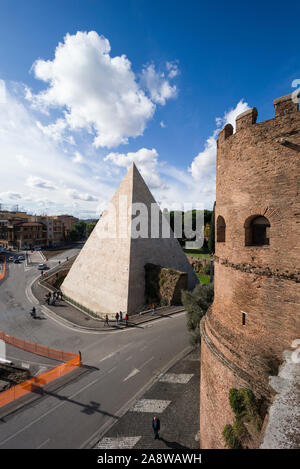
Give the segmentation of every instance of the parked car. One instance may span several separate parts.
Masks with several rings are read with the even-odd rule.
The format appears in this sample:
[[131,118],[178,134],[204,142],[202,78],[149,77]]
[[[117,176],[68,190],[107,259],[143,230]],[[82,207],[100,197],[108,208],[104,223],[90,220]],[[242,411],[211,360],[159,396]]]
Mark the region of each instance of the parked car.
[[25,259],[24,255],[19,255],[18,258],[20,260],[25,260]]
[[47,265],[43,263],[42,263],[38,265],[38,270],[45,270],[47,267]]
[[17,258],[16,258],[12,261],[15,263],[20,263],[19,259]]
[[39,246],[37,246],[33,248],[34,250],[39,251],[41,250],[41,247]]
[[11,256],[7,259],[12,262],[13,260],[14,262],[14,257],[12,256]]

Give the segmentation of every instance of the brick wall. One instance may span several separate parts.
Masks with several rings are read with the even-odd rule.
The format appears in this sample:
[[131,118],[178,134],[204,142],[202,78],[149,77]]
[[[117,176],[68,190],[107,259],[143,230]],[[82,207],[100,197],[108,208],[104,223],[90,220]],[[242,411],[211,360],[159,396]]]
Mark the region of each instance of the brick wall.
[[[223,448],[222,431],[226,423],[231,423],[232,415],[228,400],[229,389],[234,386],[240,387],[244,383],[254,391],[257,396],[263,396],[270,401],[271,395],[268,386],[268,375],[276,372],[283,349],[290,347],[292,340],[300,337],[300,245],[300,203],[299,199],[300,185],[300,113],[296,104],[287,96],[274,101],[276,118],[256,124],[257,110],[253,108],[238,116],[236,134],[229,123],[221,132],[218,141],[217,168],[216,223],[219,215],[224,218],[226,225],[225,242],[216,242],[215,263],[215,297],[212,309],[203,324],[201,374],[200,440],[202,448],[214,447]],[[269,221],[269,245],[257,246],[245,246],[245,221],[255,215],[265,216]],[[246,324],[242,325],[242,313],[244,311]]]

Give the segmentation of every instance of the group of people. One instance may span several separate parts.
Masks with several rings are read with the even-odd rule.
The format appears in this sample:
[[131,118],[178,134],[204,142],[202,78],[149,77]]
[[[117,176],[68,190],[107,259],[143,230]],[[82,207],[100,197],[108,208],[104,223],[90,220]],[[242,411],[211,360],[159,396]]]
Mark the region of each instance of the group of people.
[[[123,315],[122,311],[118,312],[117,312],[115,316],[116,326],[120,325],[119,324],[119,322],[123,322]],[[126,327],[128,326],[129,316],[127,312],[124,317],[124,319]],[[106,313],[105,319],[104,326],[108,326],[109,324],[109,318],[107,314]]]
[[48,292],[46,296],[46,303],[49,305],[55,305],[55,302],[59,300],[63,300],[63,294],[61,290],[53,292]]

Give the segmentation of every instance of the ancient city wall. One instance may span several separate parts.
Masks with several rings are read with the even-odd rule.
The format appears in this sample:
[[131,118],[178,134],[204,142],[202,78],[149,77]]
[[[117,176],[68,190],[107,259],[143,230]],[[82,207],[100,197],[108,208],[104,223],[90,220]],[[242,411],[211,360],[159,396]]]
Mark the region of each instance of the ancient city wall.
[[[225,424],[233,422],[233,414],[229,405],[228,394],[231,387],[249,387],[259,397],[263,396],[269,403],[273,395],[268,385],[268,375],[277,373],[282,351],[290,346],[292,341],[300,335],[300,245],[300,203],[299,199],[300,185],[300,111],[289,95],[274,101],[276,118],[256,124],[257,111],[254,107],[237,117],[235,134],[230,123],[219,134],[218,144],[217,167],[215,280],[215,299],[211,310],[202,324],[201,395],[200,424],[200,443],[202,448],[224,448],[222,433]],[[268,221],[267,233],[269,244],[254,246],[249,240],[249,227],[256,216],[264,216]]]

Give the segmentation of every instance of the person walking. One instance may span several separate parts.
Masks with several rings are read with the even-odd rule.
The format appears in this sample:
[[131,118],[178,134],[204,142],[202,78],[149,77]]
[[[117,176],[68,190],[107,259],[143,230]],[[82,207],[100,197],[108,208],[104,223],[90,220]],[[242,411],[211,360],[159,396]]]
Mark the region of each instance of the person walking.
[[106,313],[105,319],[104,326],[109,326],[109,321],[108,316]]
[[127,312],[125,316],[125,320],[126,328],[128,325],[129,316]]
[[152,315],[156,314],[155,313],[155,305],[153,302],[152,307]]
[[122,322],[123,318],[122,311],[120,311],[120,322]]
[[160,420],[155,416],[153,418],[152,425],[154,433],[154,439],[159,439],[160,424]]
[[115,316],[116,322],[116,326],[118,326],[119,320],[119,313],[117,312]]

